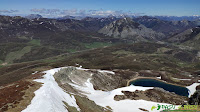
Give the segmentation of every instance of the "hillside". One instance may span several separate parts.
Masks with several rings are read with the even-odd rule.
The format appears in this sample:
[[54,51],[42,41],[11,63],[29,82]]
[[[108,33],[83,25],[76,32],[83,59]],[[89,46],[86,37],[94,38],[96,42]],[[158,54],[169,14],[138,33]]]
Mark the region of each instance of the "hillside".
[[173,35],[181,32],[190,28],[192,28],[198,25],[199,24],[195,21],[181,20],[183,21],[170,21],[160,20],[160,19],[147,16],[140,16],[142,17],[134,18],[134,22],[135,21],[141,24],[142,24],[148,28],[150,28],[157,32],[159,32],[165,34],[168,38]]
[[[76,52],[71,54],[65,54],[46,59],[30,62],[26,62],[3,67],[0,68],[2,76],[3,77],[1,83],[6,83],[6,80],[11,80],[20,79],[20,77],[28,76],[29,68],[33,72],[38,69],[42,68],[51,67],[56,68],[54,67],[69,66],[78,66],[75,64],[81,64],[84,68],[97,69],[120,69],[137,71],[144,70],[154,70],[158,71],[162,70],[166,71],[170,73],[181,73],[185,71],[189,72],[193,72],[198,69],[198,65],[197,68],[193,68],[194,64],[198,64],[198,59],[197,54],[198,52],[194,50],[187,50],[181,49],[177,47],[165,45],[166,44],[144,43],[138,43],[136,44],[121,44],[113,46],[80,52]],[[26,71],[22,74],[16,75],[18,76],[13,75],[12,71],[18,70],[20,68],[24,68],[25,66]],[[31,67],[26,68],[29,64]],[[11,76],[15,78],[8,78]],[[10,75],[4,75],[8,73]],[[18,72],[25,71],[23,70]]]
[[195,49],[200,49],[199,45],[200,43],[200,39],[199,41],[200,37],[200,27],[197,27],[193,28],[186,30],[185,31],[170,38],[169,37],[169,42],[173,43],[177,43],[183,46],[187,46],[191,47]]
[[[122,42],[121,40],[117,39],[110,38],[91,31],[90,29],[94,29],[94,27],[99,28],[99,24],[103,25],[104,19],[98,20],[102,22],[96,24],[94,20],[91,21],[87,19],[79,21],[79,20],[68,19],[64,20],[48,19],[43,18],[29,19],[18,17],[0,16],[0,50],[1,54],[0,59],[3,63],[12,63],[19,62],[30,61],[47,58],[49,57],[58,55],[64,53],[68,53],[88,49],[92,48],[101,47],[113,44],[113,43]],[[112,20],[106,19],[105,24]],[[87,25],[91,23],[91,26]]]
[[[36,102],[32,102],[27,108],[23,106],[24,111],[28,111],[37,106],[37,109],[48,110],[51,108],[46,108],[38,104],[38,102],[51,102],[46,104],[49,105],[53,104],[59,106],[58,110],[62,109],[66,110],[60,105],[64,104],[68,107],[67,111],[77,110],[85,110],[93,112],[97,111],[101,112],[105,110],[109,111],[111,108],[115,110],[121,109],[122,111],[128,107],[123,107],[124,103],[123,98],[128,98],[129,102],[133,102],[129,104],[138,104],[137,100],[131,98],[138,98],[144,99],[144,103],[149,104],[144,107],[137,106],[134,110],[141,111],[139,108],[150,110],[151,105],[162,103],[175,103],[175,100],[177,104],[181,104],[188,99],[187,98],[158,89],[152,88],[148,88],[126,87],[129,80],[135,77],[155,77],[153,78],[161,77],[161,80],[171,83],[189,87],[194,83],[194,88],[198,80],[199,60],[196,56],[198,52],[191,50],[186,50],[164,44],[152,43],[143,43],[130,44],[121,44],[113,46],[68,54],[58,56],[42,60],[9,65],[0,68],[1,73],[0,78],[0,82],[1,88],[4,84],[5,89],[0,89],[1,93],[6,92],[7,87],[10,87],[10,94],[15,90],[17,85],[24,87],[23,89],[17,89],[19,93],[15,94],[12,100],[4,100],[15,106],[11,109],[17,109],[25,99],[19,99],[20,90],[30,91],[30,89],[33,91],[40,86],[40,82],[44,83],[43,87],[37,90],[35,97],[30,97],[37,99]],[[133,93],[128,94],[128,92],[135,91],[136,88],[141,95],[146,93],[150,94],[160,93],[156,96],[152,95],[145,97],[139,96],[135,97]],[[63,66],[70,67],[55,74],[53,73],[57,71]],[[106,98],[109,98],[110,103],[101,103],[102,100],[106,101]],[[118,96],[120,92],[126,93],[125,96]],[[101,95],[107,95],[101,100],[95,98],[102,97]],[[37,83],[28,82],[35,79],[37,79]],[[165,97],[165,100],[160,100],[156,97]],[[30,83],[28,88],[22,84]],[[98,94],[98,90],[103,90],[100,95]],[[74,66],[79,67],[76,69],[70,66]],[[86,81],[91,78],[91,83]],[[40,90],[46,93],[45,94],[41,94]],[[26,91],[23,95],[29,95]],[[85,92],[91,92],[91,94],[85,94]],[[59,97],[53,97],[56,93]],[[148,100],[150,98],[157,103]],[[67,90],[67,92],[63,92],[62,89]],[[94,88],[88,86],[92,84]],[[8,98],[5,95],[3,99]],[[3,105],[6,111],[6,105]],[[44,75],[44,79],[40,78]],[[15,86],[7,86],[11,84]],[[118,104],[118,108],[114,106]],[[81,65],[84,68],[80,68]],[[42,72],[46,70],[50,71]],[[42,73],[48,73],[45,75]],[[91,76],[91,73],[95,75]],[[19,103],[14,103],[16,101]],[[105,106],[109,105],[109,107]],[[167,98],[174,98],[170,99]]]

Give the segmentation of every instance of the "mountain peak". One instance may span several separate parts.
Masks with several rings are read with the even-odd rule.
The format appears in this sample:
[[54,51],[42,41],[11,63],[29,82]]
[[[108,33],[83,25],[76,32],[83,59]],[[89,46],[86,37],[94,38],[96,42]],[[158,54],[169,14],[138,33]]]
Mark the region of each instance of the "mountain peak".
[[163,37],[163,35],[159,33],[157,33],[151,29],[145,27],[145,26],[138,23],[134,21],[130,18],[128,17],[124,17],[124,18],[117,20],[113,22],[108,25],[104,26],[103,28],[99,30],[99,33],[106,34],[104,35],[110,36],[116,38],[131,38],[135,41],[154,40],[155,40],[157,36],[158,37]]
[[119,26],[120,27],[125,27],[126,26],[127,27],[138,28],[138,27],[140,24],[134,21],[130,18],[128,17],[124,17],[124,18],[114,21],[113,24],[115,24]]

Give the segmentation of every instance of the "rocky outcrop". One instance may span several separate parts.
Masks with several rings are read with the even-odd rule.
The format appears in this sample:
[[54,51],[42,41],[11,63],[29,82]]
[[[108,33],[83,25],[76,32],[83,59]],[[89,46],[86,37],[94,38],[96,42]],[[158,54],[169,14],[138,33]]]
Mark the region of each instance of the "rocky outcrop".
[[85,81],[86,83],[89,79],[92,84],[93,84],[94,88],[94,89],[99,90],[107,91],[115,89],[119,87],[121,83],[118,83],[123,80],[120,78],[114,78],[114,75],[109,73],[104,72],[100,72],[97,70],[81,70],[74,67],[67,67],[69,68],[62,69],[57,73],[53,76],[55,77],[56,81],[60,83],[60,86],[64,87],[67,90],[77,93],[79,90],[74,89],[70,84],[77,84],[83,86],[85,86]]
[[125,95],[117,95],[113,98],[117,101],[128,99],[133,100],[141,100],[139,99],[150,101],[164,103],[168,103],[176,105],[181,105],[186,103],[184,102],[188,100],[188,98],[184,96],[180,96],[173,93],[171,93],[160,88],[153,88],[155,89],[151,89],[144,91],[140,91],[136,90],[135,92],[126,91],[122,91],[122,93]]
[[197,90],[189,99],[188,103],[191,105],[200,105],[200,90]]

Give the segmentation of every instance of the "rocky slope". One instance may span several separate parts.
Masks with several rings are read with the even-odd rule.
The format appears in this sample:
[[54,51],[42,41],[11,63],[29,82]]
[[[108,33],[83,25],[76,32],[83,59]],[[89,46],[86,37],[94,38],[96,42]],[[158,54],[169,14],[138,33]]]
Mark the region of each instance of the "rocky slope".
[[151,29],[147,28],[144,26],[136,22],[135,22],[130,18],[122,18],[124,19],[117,20],[113,22],[108,25],[104,26],[103,28],[98,31],[98,32],[108,36],[111,36],[115,38],[125,38],[123,39],[127,38],[132,39],[135,41],[139,41],[152,40],[161,39],[164,35],[161,33],[157,33]]
[[199,105],[200,103],[200,91],[198,89],[189,99],[189,104],[192,105]]
[[187,41],[189,41],[193,39],[197,38],[196,35],[197,37],[200,32],[200,27],[196,27],[194,28],[188,29],[179,34],[176,35],[170,38],[169,39],[170,42],[179,43],[183,43]]

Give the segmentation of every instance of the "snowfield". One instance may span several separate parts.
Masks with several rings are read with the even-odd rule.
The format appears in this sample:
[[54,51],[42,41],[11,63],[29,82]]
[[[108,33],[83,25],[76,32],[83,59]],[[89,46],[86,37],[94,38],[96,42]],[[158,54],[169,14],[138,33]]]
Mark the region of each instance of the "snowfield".
[[[152,111],[151,110],[152,105],[157,107],[157,104],[164,105],[169,105],[171,104],[153,102],[149,101],[141,100],[127,100],[115,101],[114,98],[115,95],[122,95],[124,94],[120,91],[127,91],[144,90],[151,89],[154,87],[145,87],[133,86],[133,85],[126,87],[119,88],[111,91],[108,91],[94,90],[93,85],[90,81],[92,79],[88,79],[82,87],[79,83],[80,82],[71,81],[74,83],[69,83],[71,86],[82,91],[82,94],[86,95],[89,99],[93,101],[98,105],[104,107],[108,106],[112,108],[114,112],[144,112],[138,108],[140,108],[148,110],[151,112],[157,112],[157,108]],[[44,83],[41,88],[36,91],[35,92],[35,96],[32,100],[30,105],[24,110],[21,112],[67,112],[67,110],[63,102],[64,101],[69,105],[74,107],[78,110],[80,111],[80,107],[76,104],[76,100],[73,95],[70,95],[63,90],[63,89],[59,87],[53,76],[58,71],[63,68],[56,68],[43,72],[47,74],[45,74],[43,79],[40,79],[34,80],[38,82]],[[192,85],[187,87],[190,91],[190,95],[194,93],[195,91],[195,87],[200,83],[195,83]],[[97,70],[100,72],[103,72],[110,73],[114,75],[114,72],[110,71]],[[84,69],[80,67],[76,69],[83,70],[87,70],[89,69]],[[161,111],[160,109],[158,112]],[[65,68],[67,67],[62,67]],[[177,105],[176,108],[178,107]]]
[[[104,91],[98,90],[94,90],[92,83],[90,83],[90,79],[88,79],[84,87],[74,84],[69,84],[80,90],[84,91],[85,95],[91,100],[93,100],[96,104],[101,106],[104,107],[108,106],[112,108],[114,112],[145,112],[141,110],[138,108],[142,108],[151,111],[151,107],[154,106],[158,107],[157,106],[157,104],[164,105],[169,105],[171,104],[161,103],[154,102],[142,100],[127,100],[115,101],[114,98],[115,95],[122,95],[124,94],[120,91],[132,91],[132,92],[136,90],[143,90],[143,91],[148,89],[152,89],[154,87],[142,87],[130,85],[131,86],[119,88],[111,91],[106,92]],[[160,110],[158,111],[155,109],[151,112],[160,112]]]
[[34,80],[38,82],[44,83],[41,88],[36,91],[35,92],[35,96],[32,100],[30,105],[24,110],[21,112],[68,112],[66,108],[65,107],[64,103],[61,101],[65,101],[69,105],[77,108],[77,110],[80,110],[77,104],[76,105],[76,100],[72,94],[71,96],[65,92],[64,91],[63,89],[59,87],[53,76],[54,74],[54,73],[58,72],[61,68],[56,68],[43,72],[46,73],[46,74],[43,79],[40,79]]

